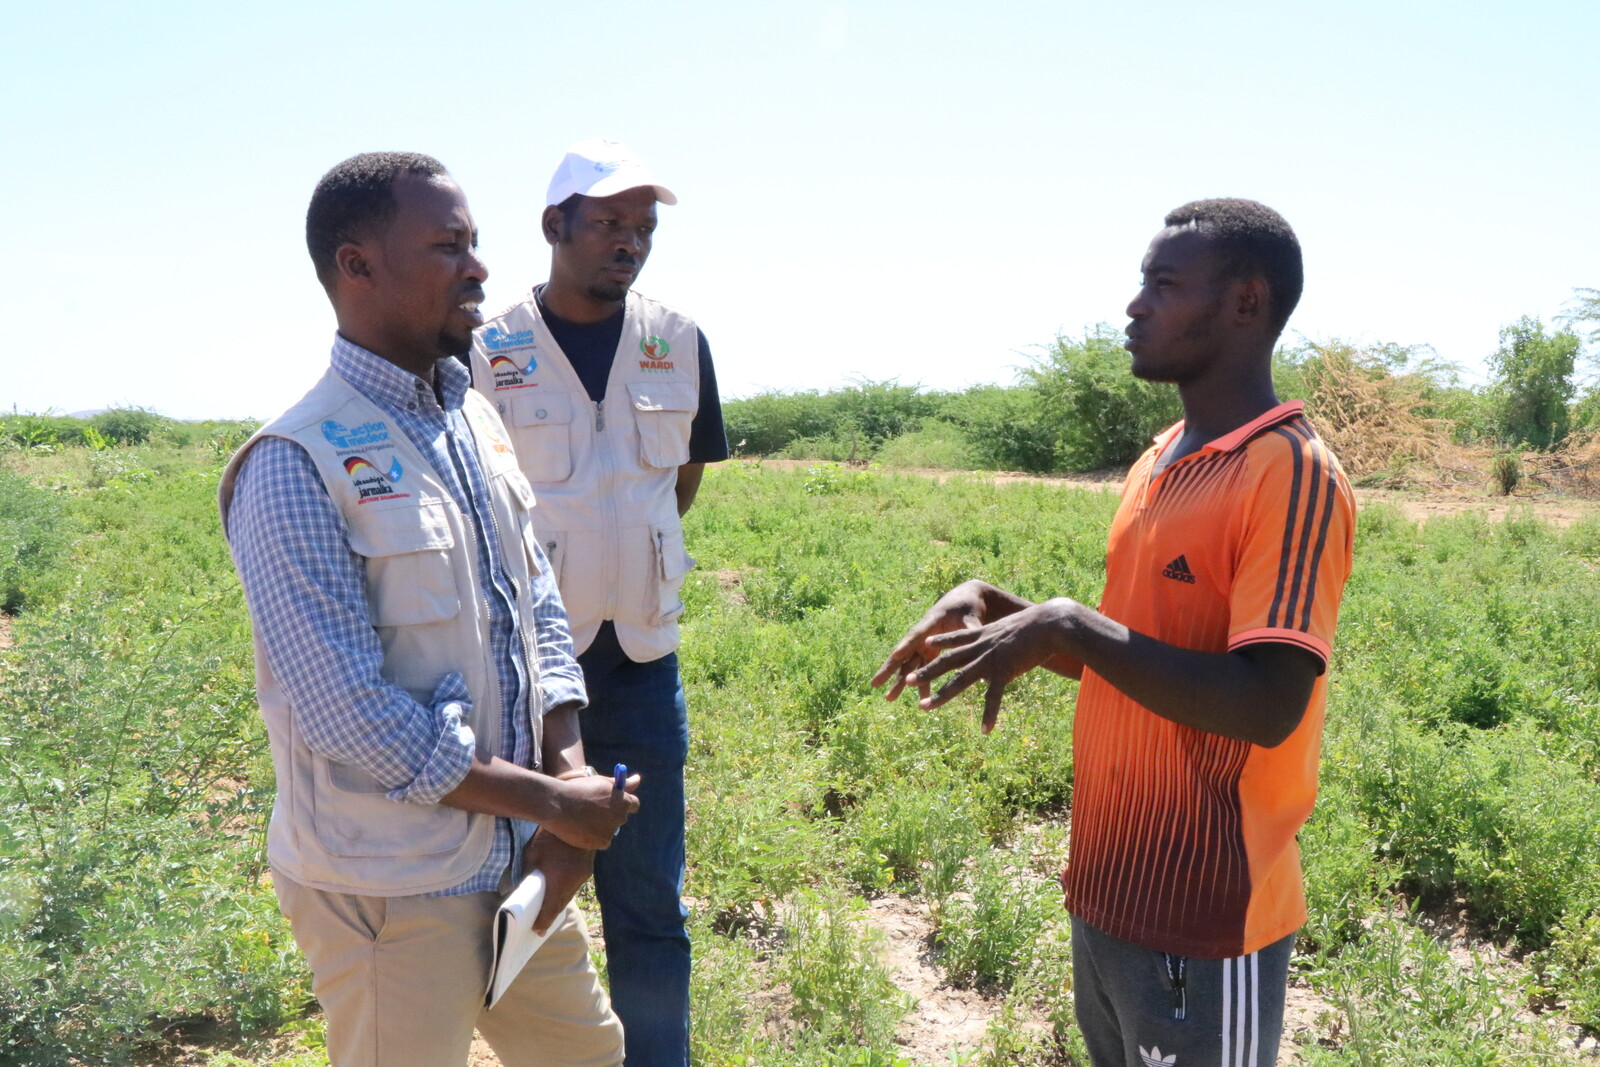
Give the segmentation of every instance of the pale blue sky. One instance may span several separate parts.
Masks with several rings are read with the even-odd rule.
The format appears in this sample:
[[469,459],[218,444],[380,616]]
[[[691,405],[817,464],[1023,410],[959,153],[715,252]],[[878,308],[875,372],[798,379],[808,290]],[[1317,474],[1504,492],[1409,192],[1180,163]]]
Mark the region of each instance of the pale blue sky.
[[1475,373],[1503,326],[1521,315],[1555,316],[1578,286],[1600,287],[1596,190],[1600,183],[1600,14],[1592,3],[1075,3],[569,4],[273,3],[23,4],[0,7],[7,58],[0,75],[0,189],[20,238],[0,263],[0,410],[70,410],[135,403],[181,417],[271,415],[297,397],[323,367],[334,321],[303,249],[303,209],[318,176],[355,151],[405,148],[437,155],[463,184],[483,236],[491,311],[518,300],[549,266],[536,221],[550,174],[567,144],[599,134],[626,140],[682,201],[667,209],[639,290],[689,309],[709,334],[725,394],[839,386],[856,376],[945,388],[1010,379],[1028,347],[1103,320],[1121,327],[1143,249],[1167,210],[1198,196],[1253,196],[1281,210],[1302,236],[1308,290],[1290,329],[1311,337],[1428,344]]

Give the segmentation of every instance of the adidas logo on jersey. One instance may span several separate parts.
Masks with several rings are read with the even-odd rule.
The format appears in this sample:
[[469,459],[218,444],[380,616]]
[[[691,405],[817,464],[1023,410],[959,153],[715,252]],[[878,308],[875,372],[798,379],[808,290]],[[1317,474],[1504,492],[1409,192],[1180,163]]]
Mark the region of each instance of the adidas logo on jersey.
[[1162,571],[1162,575],[1167,578],[1177,580],[1189,584],[1194,584],[1196,579],[1188,564],[1184,555],[1180,555],[1166,566]]
[[1148,1067],[1174,1067],[1177,1058],[1176,1054],[1162,1055],[1158,1046],[1153,1046],[1149,1051],[1140,1045],[1139,1051],[1144,1064]]

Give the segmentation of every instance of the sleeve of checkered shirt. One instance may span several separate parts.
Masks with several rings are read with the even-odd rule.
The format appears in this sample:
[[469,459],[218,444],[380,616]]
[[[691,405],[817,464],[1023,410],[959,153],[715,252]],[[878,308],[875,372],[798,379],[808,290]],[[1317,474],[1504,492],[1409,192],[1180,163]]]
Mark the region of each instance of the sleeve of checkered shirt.
[[536,545],[539,573],[533,576],[534,623],[543,703],[541,714],[570,703],[581,709],[587,705],[586,688],[581,669],[574,655],[568,618],[556,584],[553,578],[551,566],[541,547]]
[[346,526],[309,454],[290,439],[269,436],[256,444],[240,469],[228,519],[229,542],[254,625],[274,674],[288,698],[300,732],[309,748],[330,760],[358,766],[372,775],[396,801],[433,804],[460,784],[471,767],[475,738],[461,716],[470,705],[461,676],[449,674],[426,706],[380,676],[383,649],[370,622],[364,588],[364,560],[350,550]]
[[1329,659],[1344,585],[1352,567],[1355,514],[1353,495],[1330,450],[1301,424],[1269,430],[1251,452],[1253,493],[1231,595],[1229,651],[1264,642],[1291,644],[1315,655],[1324,670]]

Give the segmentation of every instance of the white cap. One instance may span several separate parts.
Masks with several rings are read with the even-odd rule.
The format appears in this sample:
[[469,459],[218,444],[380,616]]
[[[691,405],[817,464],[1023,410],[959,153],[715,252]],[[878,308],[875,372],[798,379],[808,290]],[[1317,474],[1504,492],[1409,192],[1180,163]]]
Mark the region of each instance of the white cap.
[[555,172],[547,193],[547,205],[558,205],[574,194],[602,198],[643,186],[653,187],[657,201],[670,205],[677,204],[677,198],[669,189],[654,182],[639,159],[620,141],[596,138],[575,144],[569,149]]

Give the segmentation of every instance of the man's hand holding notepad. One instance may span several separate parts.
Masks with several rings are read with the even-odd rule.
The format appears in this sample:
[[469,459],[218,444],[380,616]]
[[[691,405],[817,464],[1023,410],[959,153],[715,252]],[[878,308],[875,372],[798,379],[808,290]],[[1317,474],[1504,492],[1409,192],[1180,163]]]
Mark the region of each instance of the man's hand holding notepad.
[[[571,846],[542,829],[529,842],[523,854],[523,869],[531,872],[499,907],[494,924],[491,969],[485,1001],[491,1009],[547,937],[550,927],[558,921],[574,893],[592,874],[594,853]],[[614,772],[613,792],[637,788],[638,776],[629,779],[626,766],[618,763]]]

